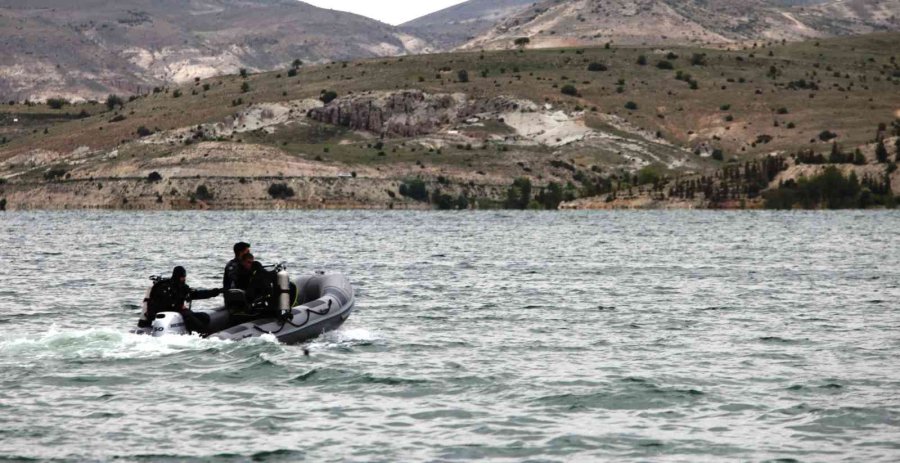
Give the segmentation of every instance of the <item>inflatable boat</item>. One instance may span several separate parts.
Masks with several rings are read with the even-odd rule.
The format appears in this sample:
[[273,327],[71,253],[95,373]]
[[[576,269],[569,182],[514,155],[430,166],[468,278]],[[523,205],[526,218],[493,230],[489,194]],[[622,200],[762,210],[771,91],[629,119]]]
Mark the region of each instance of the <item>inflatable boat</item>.
[[[199,314],[205,314],[210,318],[204,337],[235,341],[272,334],[280,342],[287,344],[302,343],[341,326],[351,314],[355,303],[354,292],[348,278],[343,275],[318,273],[290,280],[287,273],[282,267],[276,271],[279,288],[278,301],[279,315],[248,320],[246,315],[236,316],[234,305],[242,303],[243,291],[229,290],[224,293],[225,305],[211,310],[193,310]],[[184,319],[178,312],[163,312],[157,314],[149,327],[134,329],[133,333],[155,336],[180,335],[189,334]]]

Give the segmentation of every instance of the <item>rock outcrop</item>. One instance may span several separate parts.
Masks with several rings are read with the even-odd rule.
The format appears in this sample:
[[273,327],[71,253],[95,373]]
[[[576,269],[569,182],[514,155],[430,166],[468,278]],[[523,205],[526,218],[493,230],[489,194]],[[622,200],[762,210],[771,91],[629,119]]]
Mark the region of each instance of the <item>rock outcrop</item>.
[[497,114],[522,109],[534,110],[536,106],[532,103],[504,97],[470,100],[463,94],[429,94],[416,90],[407,90],[396,92],[382,92],[344,97],[333,101],[324,107],[312,109],[308,115],[310,119],[352,129],[365,131],[388,137],[415,137],[434,133],[449,125],[455,124],[473,116],[481,114]]

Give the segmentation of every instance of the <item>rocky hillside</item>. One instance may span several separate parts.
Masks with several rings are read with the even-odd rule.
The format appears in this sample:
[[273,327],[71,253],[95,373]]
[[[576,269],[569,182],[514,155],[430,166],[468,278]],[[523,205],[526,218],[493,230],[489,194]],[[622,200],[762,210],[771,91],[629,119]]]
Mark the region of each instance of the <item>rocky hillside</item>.
[[497,49],[514,48],[516,39],[528,39],[528,46],[541,48],[554,47],[600,45],[608,42],[631,45],[654,44],[722,44],[750,41],[777,41],[900,30],[900,0],[838,0],[789,2],[774,0],[727,0],[712,2],[700,0],[544,0],[501,22],[493,29],[465,44],[464,48],[480,48]]
[[503,21],[535,4],[536,0],[471,0],[411,21],[400,26],[401,29],[412,35],[421,37],[440,49],[449,50],[476,38],[486,33]]
[[78,0],[0,0],[0,92],[5,99],[18,100],[56,97],[77,98],[105,97],[108,93],[135,94],[147,91],[154,86],[237,72],[241,68],[258,71],[286,68],[297,58],[306,63],[383,56],[393,56],[427,51],[423,42],[385,24],[356,15],[317,8],[294,0]]
[[[710,190],[709,197],[733,199],[736,189],[755,185],[706,181],[713,173],[775,154],[794,155],[806,165],[834,147],[850,154],[879,136],[896,137],[900,116],[900,33],[766,45],[746,50],[682,47],[604,47],[421,55],[305,66],[298,70],[224,76],[162,88],[147,95],[104,103],[0,105],[0,196],[8,209],[122,208],[133,209],[210,208],[366,207],[391,208],[532,206],[555,208],[560,202],[619,192],[614,199],[650,184],[659,192],[663,179],[684,180],[665,188],[668,196],[701,198],[695,191]],[[866,148],[859,169],[879,158],[874,149]],[[859,173],[860,180],[872,169],[884,172],[891,164],[881,161]],[[896,159],[894,138],[886,144],[892,162]]]

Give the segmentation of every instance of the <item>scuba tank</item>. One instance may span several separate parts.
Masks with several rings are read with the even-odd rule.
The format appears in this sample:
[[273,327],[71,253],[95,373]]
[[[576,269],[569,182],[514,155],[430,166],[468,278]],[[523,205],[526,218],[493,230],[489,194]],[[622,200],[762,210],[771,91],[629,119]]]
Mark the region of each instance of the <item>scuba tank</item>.
[[283,265],[279,265],[276,276],[276,281],[279,291],[278,307],[284,314],[291,310],[290,285],[290,277]]

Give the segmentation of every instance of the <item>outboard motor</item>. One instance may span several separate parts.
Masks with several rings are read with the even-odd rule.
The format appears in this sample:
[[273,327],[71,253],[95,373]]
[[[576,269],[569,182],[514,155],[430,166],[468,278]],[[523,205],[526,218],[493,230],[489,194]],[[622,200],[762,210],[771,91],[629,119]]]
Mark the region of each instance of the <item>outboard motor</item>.
[[160,337],[166,335],[185,335],[189,333],[184,320],[181,314],[173,312],[163,312],[156,315],[156,317],[152,323],[152,337]]

